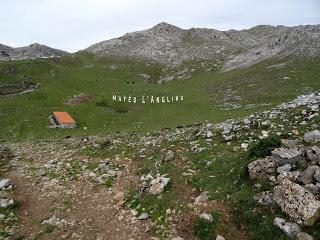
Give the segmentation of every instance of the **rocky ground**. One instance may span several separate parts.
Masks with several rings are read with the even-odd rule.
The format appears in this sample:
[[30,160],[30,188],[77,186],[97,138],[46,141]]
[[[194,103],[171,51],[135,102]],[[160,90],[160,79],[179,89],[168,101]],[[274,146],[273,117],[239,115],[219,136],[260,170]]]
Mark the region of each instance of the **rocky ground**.
[[[299,97],[291,102],[282,104],[272,109],[254,114],[242,119],[233,119],[217,124],[208,123],[163,130],[146,134],[128,133],[106,136],[90,136],[83,138],[69,137],[58,141],[5,143],[0,145],[1,170],[0,233],[2,239],[209,239],[287,239],[287,237],[301,239],[319,239],[320,194],[320,152],[319,111],[320,93],[316,93]],[[257,215],[261,222],[252,230],[246,221],[262,209],[266,210],[265,214]],[[272,225],[262,231],[262,235],[255,234],[268,222],[271,217]],[[239,214],[242,204],[248,212]],[[257,205],[245,204],[253,200]]]

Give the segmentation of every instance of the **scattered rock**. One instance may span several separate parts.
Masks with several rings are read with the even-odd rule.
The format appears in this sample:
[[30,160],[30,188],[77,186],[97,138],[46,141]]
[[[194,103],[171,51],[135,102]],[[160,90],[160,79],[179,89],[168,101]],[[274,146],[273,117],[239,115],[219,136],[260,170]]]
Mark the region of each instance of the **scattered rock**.
[[264,205],[270,205],[274,203],[273,198],[273,193],[268,191],[264,192],[261,192],[257,194],[254,196],[254,200],[256,200],[259,204]]
[[249,174],[251,179],[257,179],[266,177],[267,178],[271,176],[275,175],[276,170],[276,166],[275,162],[272,158],[268,157],[264,158],[266,159],[260,159],[250,163],[248,166],[248,168]]
[[286,171],[287,172],[291,170],[292,168],[291,164],[288,163],[284,165],[277,168],[277,172],[280,173]]
[[0,190],[4,190],[11,189],[12,187],[12,181],[9,179],[2,179],[0,182]]
[[13,199],[1,198],[0,199],[0,208],[8,208],[10,206],[14,204],[14,200]]
[[298,178],[298,181],[303,184],[306,185],[304,184],[309,184],[315,182],[314,176],[317,170],[320,170],[320,167],[316,165],[312,165],[314,166],[309,166],[306,170],[302,172]]
[[55,215],[53,216],[49,219],[42,221],[41,224],[55,225],[59,225],[61,223],[61,219],[57,217]]
[[173,160],[175,156],[175,153],[171,150],[167,150],[165,153],[165,155],[164,160],[167,161]]
[[170,178],[167,178],[163,176],[155,178],[151,181],[150,186],[149,193],[154,194],[159,194],[163,192],[165,187],[166,187],[170,180]]
[[171,239],[172,240],[184,240],[184,239],[178,236]]
[[282,211],[286,213],[299,224],[303,224],[308,226],[312,226],[320,217],[320,201],[317,200],[313,194],[306,190],[301,186],[280,175],[279,174],[278,180],[280,184],[274,188],[274,201],[281,207]]
[[317,182],[320,182],[320,170],[318,169],[317,169],[314,174],[313,177]]
[[223,236],[219,235],[217,235],[216,240],[225,240],[225,238]]
[[149,218],[149,217],[148,213],[142,213],[138,218],[138,220],[144,220]]
[[274,220],[274,225],[278,227],[288,236],[293,238],[297,236],[297,234],[301,232],[301,229],[299,225],[295,223],[289,222],[284,219],[277,217]]
[[297,148],[300,142],[300,140],[298,139],[293,140],[285,139],[281,139],[281,141],[282,145],[286,146],[288,148]]
[[297,161],[302,159],[302,151],[297,148],[292,148],[288,149],[284,148],[278,148],[272,151],[272,157],[277,164],[279,165],[283,165],[287,163],[293,164],[294,163]]
[[125,196],[124,192],[118,192],[117,194],[113,196],[113,200],[117,202],[123,202],[125,200]]
[[211,214],[205,213],[203,213],[199,215],[199,218],[203,219],[207,221],[212,222],[213,220],[213,216]]
[[197,197],[196,198],[194,203],[197,205],[201,205],[207,203],[208,201],[208,192],[206,191],[204,192],[203,192]]
[[308,132],[304,134],[304,141],[310,143],[316,143],[320,141],[320,131],[318,130],[313,130],[315,131]]

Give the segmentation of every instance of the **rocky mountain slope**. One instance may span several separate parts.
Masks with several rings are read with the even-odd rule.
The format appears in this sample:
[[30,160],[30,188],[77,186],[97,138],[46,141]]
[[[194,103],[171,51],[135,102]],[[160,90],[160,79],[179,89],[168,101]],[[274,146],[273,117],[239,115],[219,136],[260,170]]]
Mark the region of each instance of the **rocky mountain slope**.
[[101,42],[88,47],[86,50],[94,54],[110,56],[131,57],[147,59],[167,65],[180,65],[184,62],[193,61],[209,60],[218,58],[227,59],[226,63],[223,68],[225,70],[241,67],[245,67],[266,59],[277,56],[285,56],[292,55],[312,57],[320,55],[320,25],[311,25],[290,27],[282,26],[269,26],[263,25],[254,27],[250,29],[238,31],[237,30],[219,31],[214,29],[198,28],[192,28],[187,30],[165,23],[161,23],[148,30],[128,33],[121,37]]
[[0,60],[18,60],[27,59],[44,58],[55,57],[67,54],[67,52],[49,47],[47,46],[36,43],[35,43],[28,46],[15,48],[8,46],[0,44]]

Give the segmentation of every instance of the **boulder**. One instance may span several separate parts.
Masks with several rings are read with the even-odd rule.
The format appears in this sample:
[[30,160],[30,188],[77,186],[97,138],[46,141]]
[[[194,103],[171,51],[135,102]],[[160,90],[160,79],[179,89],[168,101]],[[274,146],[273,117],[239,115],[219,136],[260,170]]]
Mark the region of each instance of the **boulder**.
[[163,192],[165,187],[166,187],[170,180],[170,178],[167,178],[163,176],[161,176],[156,178],[151,181],[150,186],[149,193],[152,194],[159,194]]
[[0,180],[0,190],[2,190],[11,189],[12,187],[12,181],[9,179],[4,179]]
[[299,182],[305,185],[306,184],[314,183],[315,181],[314,176],[317,170],[320,170],[320,167],[316,165],[312,165],[314,166],[309,166],[306,170],[302,172],[298,178],[298,182]]
[[296,237],[298,233],[302,232],[301,231],[301,229],[299,225],[295,223],[289,222],[282,218],[276,217],[274,220],[274,225],[278,227],[287,235],[292,238]]
[[313,177],[317,182],[320,182],[320,170],[318,169],[317,169],[314,174]]
[[144,220],[149,218],[149,217],[148,213],[142,213],[138,218],[138,220]]
[[281,139],[281,141],[282,145],[286,146],[288,148],[297,148],[300,143],[300,140],[298,139],[293,140],[287,139]]
[[205,213],[203,213],[199,215],[199,218],[203,219],[209,222],[212,222],[213,220],[213,216],[211,214]]
[[175,156],[174,152],[171,150],[167,150],[165,153],[164,160],[167,161],[173,160]]
[[223,236],[219,235],[217,235],[216,240],[225,240],[225,238]]
[[294,221],[300,224],[303,224],[307,226],[311,226],[319,219],[320,215],[320,201],[316,199],[316,197],[311,193],[298,184],[292,182],[288,179],[281,175],[279,175],[278,178],[279,185],[274,188],[274,195],[273,200],[281,207],[282,211],[289,215]]
[[264,205],[269,205],[273,203],[274,203],[273,198],[273,193],[268,191],[264,192],[261,192],[257,194],[254,196],[254,200],[258,202],[259,204]]
[[125,193],[123,192],[119,192],[113,196],[113,200],[116,202],[123,202],[125,199]]
[[307,160],[311,162],[315,162],[320,160],[320,148],[316,146],[314,146],[305,150],[304,155]]
[[59,225],[61,223],[61,219],[57,217],[55,215],[53,216],[49,219],[42,221],[41,224],[55,225]]
[[250,163],[248,166],[248,170],[250,178],[253,179],[267,178],[271,176],[274,176],[276,171],[276,165],[275,161],[271,158],[269,157],[267,157],[263,159],[259,159],[255,161]]
[[0,198],[0,208],[7,208],[12,205],[14,204],[14,200],[12,199],[4,198]]
[[283,148],[278,148],[272,151],[272,157],[277,164],[279,165],[283,165],[288,163],[292,164],[302,159],[302,151],[297,148],[289,148],[291,149]]
[[206,204],[208,201],[208,192],[206,191],[204,192],[202,192],[199,196],[195,198],[195,205],[199,205]]
[[320,141],[320,131],[318,130],[313,130],[315,131],[311,131],[304,134],[304,141],[310,143],[315,143]]
[[277,172],[280,173],[286,171],[286,172],[290,171],[292,167],[291,164],[288,163],[284,165],[277,168]]

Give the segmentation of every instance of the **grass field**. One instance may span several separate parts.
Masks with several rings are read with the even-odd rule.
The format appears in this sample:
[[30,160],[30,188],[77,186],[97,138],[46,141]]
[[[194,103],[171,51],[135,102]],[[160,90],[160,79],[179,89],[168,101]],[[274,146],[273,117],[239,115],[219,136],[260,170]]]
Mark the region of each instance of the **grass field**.
[[[43,59],[24,61],[0,62],[0,83],[18,83],[24,75],[32,81],[40,83],[40,88],[34,92],[18,96],[0,96],[0,141],[28,139],[44,139],[76,135],[102,134],[126,131],[146,131],[208,121],[217,122],[232,117],[238,117],[247,115],[251,113],[291,99],[300,94],[308,93],[320,89],[320,59],[309,60],[299,59],[275,59],[264,62],[249,68],[222,73],[217,71],[203,72],[195,72],[190,79],[173,81],[160,85],[153,83],[159,79],[163,66],[134,60],[103,58],[97,58],[85,53],[79,53],[74,56],[69,56],[56,59]],[[139,97],[146,96],[184,96],[184,102],[168,103],[162,104],[122,103],[112,101],[113,94]],[[48,117],[54,111],[67,111],[77,120],[78,128],[65,130],[48,128],[49,122]],[[90,101],[75,105],[66,104],[73,95],[84,93],[93,97]],[[139,74],[147,74],[151,76],[151,83],[146,83]],[[287,63],[283,68],[267,67],[283,62]]]

